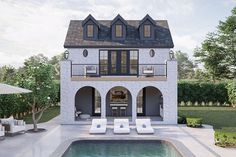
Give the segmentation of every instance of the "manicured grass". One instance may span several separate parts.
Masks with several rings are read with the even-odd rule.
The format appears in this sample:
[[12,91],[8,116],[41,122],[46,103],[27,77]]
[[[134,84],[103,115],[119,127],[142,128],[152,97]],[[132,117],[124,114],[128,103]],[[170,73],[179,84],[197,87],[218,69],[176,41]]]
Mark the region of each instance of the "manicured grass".
[[236,108],[230,107],[178,107],[178,115],[180,116],[193,117],[202,118],[203,120],[203,124],[206,124],[213,125],[214,129],[219,129],[225,127],[235,127],[236,129]]
[[[39,122],[40,123],[46,122],[59,115],[60,111],[60,107],[59,106],[56,106],[48,108],[48,109],[44,112],[42,117]],[[26,124],[32,124],[32,115],[28,115],[23,118],[24,120],[25,122],[26,120]]]

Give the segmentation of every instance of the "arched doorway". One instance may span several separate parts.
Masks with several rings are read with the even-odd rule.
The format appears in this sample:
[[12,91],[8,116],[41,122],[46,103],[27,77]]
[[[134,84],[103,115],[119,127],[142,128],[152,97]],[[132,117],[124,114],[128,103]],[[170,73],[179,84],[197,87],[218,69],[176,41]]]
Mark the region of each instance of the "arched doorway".
[[97,90],[93,87],[89,86],[85,86],[85,87],[80,88],[77,92],[75,96],[75,120],[83,120],[84,117],[88,119],[89,118],[92,116],[101,116],[101,97],[99,91]]
[[151,86],[147,86],[149,87],[145,87],[139,91],[137,98],[137,116],[142,116],[157,117],[161,117],[162,119],[163,113],[163,96],[161,92],[158,88]]
[[130,91],[126,88],[121,86],[117,86],[112,88],[111,88],[106,95],[106,116],[117,117],[123,117],[132,116],[132,97]]

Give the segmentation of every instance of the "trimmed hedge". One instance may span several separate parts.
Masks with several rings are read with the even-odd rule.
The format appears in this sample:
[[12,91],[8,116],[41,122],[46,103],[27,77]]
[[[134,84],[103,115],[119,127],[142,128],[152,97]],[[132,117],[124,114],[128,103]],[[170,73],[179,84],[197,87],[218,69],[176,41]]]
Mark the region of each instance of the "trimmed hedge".
[[178,103],[185,102],[185,103],[189,102],[193,103],[191,105],[192,107],[195,102],[202,103],[202,102],[207,103],[211,102],[215,104],[218,103],[222,104],[230,102],[229,101],[227,87],[227,83],[217,83],[207,82],[187,81],[182,81],[178,82]]
[[178,116],[178,124],[186,124],[186,117],[182,116]]
[[229,102],[233,105],[236,106],[236,81],[235,80],[233,81],[229,83],[228,83],[227,87],[228,91]]
[[215,130],[214,136],[215,140],[215,145],[223,147],[236,147],[236,128],[221,128],[223,129]]
[[186,123],[188,127],[202,127],[202,118],[186,118]]

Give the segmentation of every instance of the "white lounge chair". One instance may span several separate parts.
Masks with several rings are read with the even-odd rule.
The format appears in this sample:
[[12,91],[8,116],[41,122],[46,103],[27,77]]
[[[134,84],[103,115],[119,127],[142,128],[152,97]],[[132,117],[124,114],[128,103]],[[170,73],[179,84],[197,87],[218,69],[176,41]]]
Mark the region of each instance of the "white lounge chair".
[[129,134],[130,132],[129,124],[129,120],[127,119],[115,119],[114,122],[114,133],[119,134]]
[[141,134],[152,134],[154,133],[154,129],[152,128],[150,119],[136,119],[136,128],[138,133]]
[[0,141],[2,138],[3,140],[5,136],[5,132],[4,125],[3,127],[0,123]]
[[92,134],[104,134],[106,133],[107,119],[94,119],[93,118],[92,123],[89,133]]

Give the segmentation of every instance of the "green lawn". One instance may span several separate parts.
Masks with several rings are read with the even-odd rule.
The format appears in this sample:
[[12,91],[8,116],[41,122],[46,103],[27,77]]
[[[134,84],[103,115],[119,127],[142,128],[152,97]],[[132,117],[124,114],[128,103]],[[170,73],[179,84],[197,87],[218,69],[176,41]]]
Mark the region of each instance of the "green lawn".
[[[60,111],[60,107],[59,106],[56,106],[48,108],[45,112],[44,112],[42,117],[39,122],[40,123],[46,122],[59,115]],[[26,122],[26,124],[32,124],[32,115],[28,115],[23,118]]]
[[[205,124],[209,124],[214,126],[214,129],[219,129],[223,127],[235,127],[236,129],[236,108],[228,107],[178,107],[178,113],[180,116],[193,117],[199,117],[203,118],[203,123]],[[45,111],[39,123],[46,122],[55,117],[58,115],[59,115],[60,109],[60,107],[56,106],[55,107],[51,107]],[[32,122],[32,120],[31,115],[28,115],[23,118],[26,122],[27,124],[31,124]]]
[[178,107],[178,115],[182,116],[191,117],[200,117],[203,119],[203,123],[213,125],[214,129],[219,129],[223,127],[235,127],[236,129],[236,108],[230,107]]

